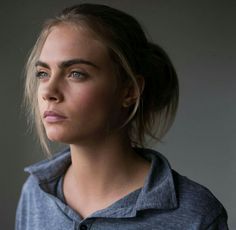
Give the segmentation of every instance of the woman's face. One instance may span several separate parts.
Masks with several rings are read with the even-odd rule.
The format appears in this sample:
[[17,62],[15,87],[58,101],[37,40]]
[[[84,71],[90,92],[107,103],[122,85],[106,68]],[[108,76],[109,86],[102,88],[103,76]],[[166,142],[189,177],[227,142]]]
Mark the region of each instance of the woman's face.
[[61,25],[53,28],[47,38],[42,50],[38,61],[36,64],[37,71],[36,76],[39,82],[38,93],[37,91],[40,115],[47,135],[50,140],[71,144],[76,144],[89,141],[95,142],[100,140],[106,132],[107,122],[112,120],[114,125],[120,116],[121,103],[114,98],[114,83],[115,75],[112,61],[105,46],[99,41],[94,39],[90,33],[81,28],[77,28],[67,25]]

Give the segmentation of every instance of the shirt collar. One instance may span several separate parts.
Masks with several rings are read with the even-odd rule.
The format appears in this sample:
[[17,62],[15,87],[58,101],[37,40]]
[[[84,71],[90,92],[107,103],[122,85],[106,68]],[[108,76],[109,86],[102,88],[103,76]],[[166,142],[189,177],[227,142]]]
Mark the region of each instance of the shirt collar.
[[61,152],[58,153],[54,155],[49,159],[44,160],[36,163],[25,168],[24,171],[29,173],[33,175],[38,180],[39,184],[49,182],[53,179],[59,177],[64,174],[67,169],[71,163],[70,151],[69,147]]
[[173,177],[171,168],[169,163],[165,157],[161,154],[151,149],[137,149],[137,151],[144,156],[151,160],[152,164],[151,163],[151,168],[145,182],[137,201],[136,207],[138,210],[147,209],[157,209],[161,210],[168,209],[173,209],[177,207],[177,201],[176,194]]
[[[94,213],[92,217],[107,217],[107,216],[115,218],[128,217],[132,217],[136,215],[137,211],[145,210],[149,209],[168,210],[177,208],[177,200],[172,171],[168,161],[163,155],[156,151],[151,149],[134,147],[134,150],[146,158],[151,161],[151,168],[146,179],[143,187],[129,194],[117,202],[116,202],[108,208]],[[33,175],[38,181],[41,188],[48,193],[54,194],[56,183],[56,179],[61,177],[65,172],[71,163],[70,150],[67,149],[55,155],[49,160],[45,160],[25,168],[25,171]]]

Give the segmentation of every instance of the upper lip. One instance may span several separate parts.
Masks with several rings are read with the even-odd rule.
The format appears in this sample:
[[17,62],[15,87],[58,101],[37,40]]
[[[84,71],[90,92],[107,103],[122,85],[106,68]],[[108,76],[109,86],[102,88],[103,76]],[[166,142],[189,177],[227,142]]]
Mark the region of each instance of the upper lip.
[[55,116],[65,118],[67,117],[62,114],[58,112],[50,110],[47,111],[45,111],[43,115],[44,118],[48,116]]

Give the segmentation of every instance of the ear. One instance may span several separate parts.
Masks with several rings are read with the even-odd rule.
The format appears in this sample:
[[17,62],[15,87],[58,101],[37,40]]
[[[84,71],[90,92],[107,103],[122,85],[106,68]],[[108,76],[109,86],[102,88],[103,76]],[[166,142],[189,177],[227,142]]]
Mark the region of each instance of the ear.
[[123,100],[122,106],[124,107],[128,107],[134,104],[139,96],[139,91],[141,96],[144,89],[145,81],[143,76],[141,75],[137,75],[136,78],[137,85],[131,80],[128,86],[124,89]]

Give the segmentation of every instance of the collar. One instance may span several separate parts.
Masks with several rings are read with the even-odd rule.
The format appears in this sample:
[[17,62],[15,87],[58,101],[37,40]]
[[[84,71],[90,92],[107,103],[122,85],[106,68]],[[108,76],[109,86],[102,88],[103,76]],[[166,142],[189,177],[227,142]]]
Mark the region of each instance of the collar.
[[[161,154],[155,150],[144,148],[134,147],[134,150],[139,154],[151,161],[151,168],[147,176],[143,187],[129,194],[105,209],[96,212],[91,215],[94,217],[112,217],[114,218],[131,217],[135,216],[138,211],[150,209],[169,210],[177,208],[177,198],[173,179],[172,170],[167,159]],[[55,187],[59,178],[64,174],[71,163],[70,149],[66,149],[63,151],[54,155],[51,159],[42,161],[25,168],[25,171],[33,175],[37,180],[42,190],[50,194],[55,193]]]

